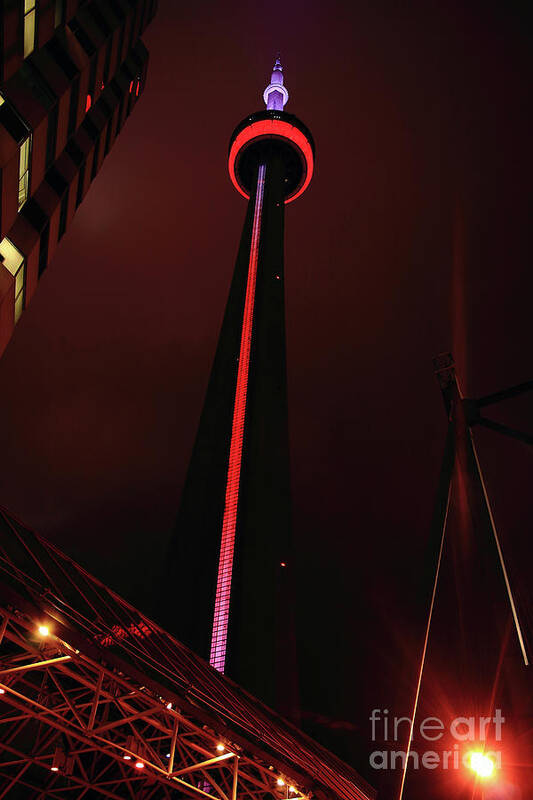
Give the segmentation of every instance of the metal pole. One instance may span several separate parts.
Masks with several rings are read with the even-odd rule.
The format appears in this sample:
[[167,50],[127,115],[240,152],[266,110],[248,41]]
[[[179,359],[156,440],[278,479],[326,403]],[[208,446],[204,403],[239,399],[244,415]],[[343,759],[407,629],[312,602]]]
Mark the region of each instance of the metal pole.
[[233,774],[233,778],[232,793],[231,800],[237,800],[238,776],[238,767],[239,757],[235,755],[234,761]]
[[452,408],[452,414],[448,428],[443,459],[436,500],[432,528],[440,527],[440,543],[426,627],[423,647],[420,661],[418,677],[410,724],[409,734],[398,799],[402,800],[406,779],[409,757],[412,743],[414,728],[424,669],[437,588],[445,537],[451,493],[451,481],[455,459],[455,416]]

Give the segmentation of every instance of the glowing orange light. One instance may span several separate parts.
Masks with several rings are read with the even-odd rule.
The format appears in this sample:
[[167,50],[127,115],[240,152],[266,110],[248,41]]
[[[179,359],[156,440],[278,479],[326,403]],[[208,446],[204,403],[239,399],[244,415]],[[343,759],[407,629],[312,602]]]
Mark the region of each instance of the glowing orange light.
[[296,792],[296,788],[294,786],[290,786],[289,789],[289,790],[291,793],[295,793]]
[[139,760],[135,762],[135,768],[139,769],[143,769],[145,765],[142,761]]
[[222,752],[225,750],[225,746],[223,744],[219,743],[216,748],[218,750],[216,751]]
[[482,778],[488,778],[493,774],[495,766],[493,760],[488,756],[481,752],[470,752],[469,764],[472,771]]
[[48,626],[42,625],[38,627],[38,630],[39,634],[44,637],[48,636],[50,632]]
[[282,778],[278,778],[277,781],[277,785],[281,787],[285,785],[285,783],[283,779]]

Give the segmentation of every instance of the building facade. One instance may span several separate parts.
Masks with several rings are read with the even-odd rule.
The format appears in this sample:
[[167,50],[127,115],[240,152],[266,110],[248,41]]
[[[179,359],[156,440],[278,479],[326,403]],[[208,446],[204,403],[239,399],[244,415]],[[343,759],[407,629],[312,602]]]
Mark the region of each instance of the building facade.
[[282,109],[289,98],[278,59],[263,97],[267,109],[248,116],[236,128],[230,140],[229,173],[234,186],[248,201],[239,251],[204,407],[183,492],[169,560],[168,626],[215,667],[291,718],[297,718],[295,651],[291,621],[293,572],[292,561],[284,290],[284,208],[306,190],[313,172],[314,146],[310,131],[295,117]]
[[139,36],[156,12],[157,0],[4,0],[0,32],[0,355],[4,350],[21,315],[82,200],[144,88],[149,55]]

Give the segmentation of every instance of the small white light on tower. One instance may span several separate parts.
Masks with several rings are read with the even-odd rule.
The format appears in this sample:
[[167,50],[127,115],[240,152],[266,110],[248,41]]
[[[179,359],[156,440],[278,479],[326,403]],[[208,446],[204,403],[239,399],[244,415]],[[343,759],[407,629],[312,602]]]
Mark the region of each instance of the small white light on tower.
[[50,631],[48,626],[44,625],[40,625],[38,628],[38,633],[43,637],[45,637],[49,635]]
[[216,747],[217,751],[222,752],[225,750],[225,746],[221,743],[218,743]]
[[277,785],[281,787],[285,785],[285,781],[282,778],[278,778],[277,781]]
[[167,710],[171,710],[172,708],[172,702],[168,702],[166,705]]

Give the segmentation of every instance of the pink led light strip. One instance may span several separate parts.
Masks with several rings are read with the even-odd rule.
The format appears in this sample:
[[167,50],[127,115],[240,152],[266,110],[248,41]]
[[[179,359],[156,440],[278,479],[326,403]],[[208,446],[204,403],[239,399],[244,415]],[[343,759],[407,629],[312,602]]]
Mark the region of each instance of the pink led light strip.
[[251,240],[247,283],[243,319],[233,417],[220,551],[210,657],[210,664],[220,672],[224,672],[226,652],[233,562],[244,431],[255,297],[258,255],[266,165],[262,163],[259,167]]

